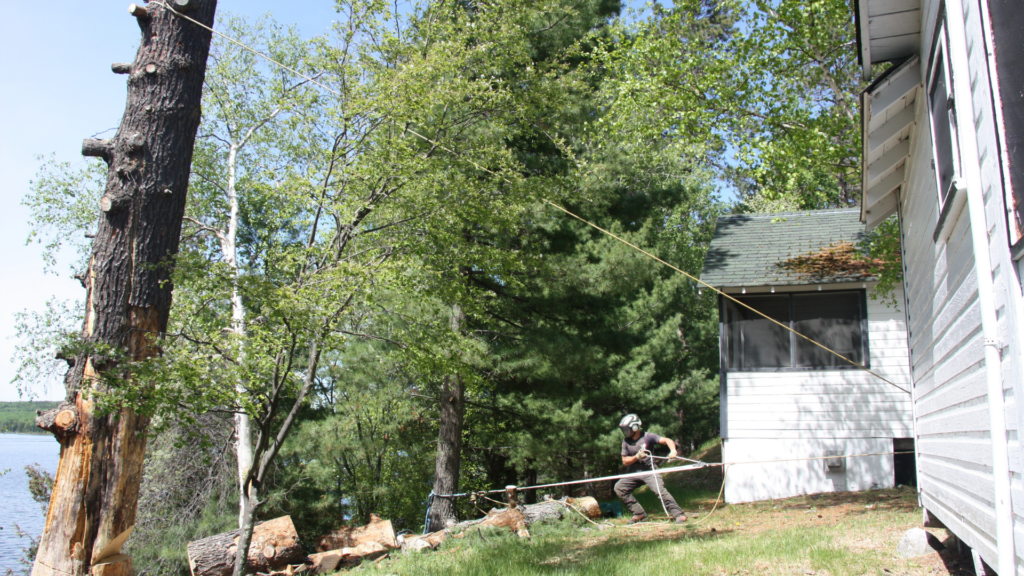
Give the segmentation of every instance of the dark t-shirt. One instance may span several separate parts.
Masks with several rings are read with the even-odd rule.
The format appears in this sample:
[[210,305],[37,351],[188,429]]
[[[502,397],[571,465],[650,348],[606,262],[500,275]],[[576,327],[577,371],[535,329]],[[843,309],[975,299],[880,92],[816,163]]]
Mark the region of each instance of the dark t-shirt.
[[[639,439],[635,440],[628,438],[624,439],[622,443],[622,456],[634,456],[645,446],[648,451],[652,451],[659,443],[662,438],[658,435],[650,432],[645,432]],[[651,469],[651,459],[647,458],[629,467],[632,470]]]

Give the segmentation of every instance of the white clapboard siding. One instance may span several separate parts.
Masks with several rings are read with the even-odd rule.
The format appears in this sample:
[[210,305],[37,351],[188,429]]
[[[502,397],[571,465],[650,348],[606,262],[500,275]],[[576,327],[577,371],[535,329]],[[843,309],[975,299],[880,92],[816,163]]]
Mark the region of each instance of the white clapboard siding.
[[[914,385],[919,478],[922,505],[991,565],[996,565],[993,459],[975,249],[988,249],[999,329],[1005,399],[1006,432],[1011,444],[1009,452],[1010,469],[1016,475],[1011,486],[1018,567],[1024,565],[1024,489],[1021,450],[1016,431],[1022,429],[1022,415],[1017,398],[1024,398],[1021,364],[1022,294],[1009,251],[1005,212],[1006,202],[994,109],[989,60],[991,52],[983,15],[984,3],[977,0],[955,0],[946,4],[946,9],[963,11],[968,55],[968,70],[951,70],[970,79],[972,102],[956,104],[961,123],[972,122],[978,137],[978,158],[962,158],[961,162],[977,162],[980,168],[989,246],[974,247],[968,206],[944,223],[946,238],[937,242],[934,238],[940,215],[926,98],[919,103],[904,188],[900,193],[910,357]],[[938,0],[924,0],[921,55],[927,62],[941,5]]]
[[[821,492],[892,487],[894,480],[893,461],[891,453],[894,439],[914,436],[910,396],[867,372],[855,369],[842,370],[730,372],[725,375],[724,418],[726,422],[723,461],[738,464],[729,468],[724,496],[728,502],[744,502]],[[870,369],[909,391],[911,385],[905,314],[902,310],[889,308],[881,301],[868,298],[868,341]],[[829,472],[821,460],[756,463],[766,460],[820,457],[827,453],[876,455],[848,459],[843,472]],[[902,289],[896,289],[896,301],[903,302]]]

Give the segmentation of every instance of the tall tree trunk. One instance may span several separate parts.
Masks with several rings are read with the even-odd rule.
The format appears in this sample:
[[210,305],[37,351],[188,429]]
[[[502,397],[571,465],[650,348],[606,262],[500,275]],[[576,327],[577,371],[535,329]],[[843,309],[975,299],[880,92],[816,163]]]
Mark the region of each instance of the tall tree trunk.
[[[444,495],[457,493],[459,483],[464,415],[464,385],[459,375],[449,375],[444,378],[440,400],[440,421],[433,493]],[[428,531],[444,528],[446,520],[455,518],[454,498],[438,497],[433,500],[428,521]],[[452,307],[451,323],[454,331],[461,333],[465,319],[464,313],[458,305]]]
[[[241,144],[231,143],[229,150],[227,192],[229,203],[229,214],[227,230],[221,235],[222,252],[226,263],[231,267],[233,274],[233,281],[231,302],[232,312],[232,331],[240,341],[241,348],[238,357],[240,363],[244,361],[246,328],[245,323],[245,310],[238,285],[240,273],[237,248],[237,237],[239,210],[236,173],[238,152],[255,130],[250,130]],[[239,509],[239,528],[244,530],[249,501],[244,482],[253,464],[252,424],[250,415],[245,412],[240,412],[235,415],[236,439],[236,452],[238,473]],[[240,395],[246,393],[241,383],[236,390]]]
[[[151,4],[133,9],[142,33],[141,45],[130,69],[126,110],[116,135],[112,140],[85,140],[82,154],[102,157],[109,165],[106,189],[100,202],[101,214],[86,279],[86,312],[82,335],[85,343],[111,346],[123,352],[128,361],[138,361],[161,353],[156,341],[166,329],[173,291],[170,282],[171,257],[177,254],[195,136],[200,120],[200,102],[211,33],[170,13],[163,5]],[[134,525],[149,419],[128,409],[109,414],[97,414],[89,389],[105,390],[104,375],[125,376],[128,366],[118,364],[118,358],[86,350],[70,361],[66,377],[67,399],[56,410],[41,414],[36,424],[54,433],[61,445],[60,461],[32,576],[116,576],[132,574],[131,560],[117,554]],[[169,4],[187,7],[189,16],[212,27],[217,0],[176,1]],[[94,566],[105,559],[119,561]]]

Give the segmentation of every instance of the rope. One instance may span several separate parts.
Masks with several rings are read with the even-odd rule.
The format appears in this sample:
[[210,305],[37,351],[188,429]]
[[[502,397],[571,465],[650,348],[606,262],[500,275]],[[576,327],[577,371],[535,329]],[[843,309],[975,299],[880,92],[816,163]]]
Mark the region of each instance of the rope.
[[[544,198],[543,201],[645,255],[724,297],[836,356],[857,368],[908,394],[911,392],[856,362],[748,305],[730,295],[639,247],[556,204]],[[216,30],[176,10],[159,0],[154,0],[150,3],[162,6],[173,14],[190,22],[266,60],[283,69],[320,87],[337,96],[342,96],[341,93],[247,45]],[[451,154],[462,157],[457,152],[421,134],[406,126],[406,131],[423,140]],[[474,167],[501,179],[510,184],[513,183],[505,177],[479,164],[471,158],[466,158]]]
[[[661,475],[709,467],[731,466],[747,464],[759,464],[821,460],[839,458],[850,458],[912,454],[912,451],[868,453],[782,459],[738,462],[712,463],[697,461],[697,464],[686,465],[647,471],[620,474],[588,479],[583,479],[521,487],[515,487],[519,491],[530,490],[598,482],[628,478],[640,477],[652,474]],[[505,493],[505,488],[468,493],[448,494],[433,494],[434,497],[460,497],[472,494],[482,495],[486,494]]]
[[338,96],[343,96],[340,92],[329,87],[310,77],[305,75],[290,67],[255,49],[204,24],[176,10],[172,7],[159,0],[152,0],[149,4],[156,4],[161,6],[168,10],[173,14],[194,24],[234,44],[247,51],[265,59],[270,62]]
[[723,478],[720,490],[716,498],[715,503],[712,509],[705,517],[700,520],[694,522],[693,525],[698,525],[702,523],[708,519],[716,510],[718,506],[724,492],[724,488],[727,474],[729,466],[727,465],[723,467]]
[[873,371],[805,335],[757,310],[749,305],[677,267],[665,261],[651,253],[604,229],[589,221],[550,201],[545,199],[545,202],[588,225],[642,253],[652,259],[668,267],[716,293],[753,312],[794,334],[821,348],[847,362],[853,366],[870,374],[910,395],[910,391],[896,384]]

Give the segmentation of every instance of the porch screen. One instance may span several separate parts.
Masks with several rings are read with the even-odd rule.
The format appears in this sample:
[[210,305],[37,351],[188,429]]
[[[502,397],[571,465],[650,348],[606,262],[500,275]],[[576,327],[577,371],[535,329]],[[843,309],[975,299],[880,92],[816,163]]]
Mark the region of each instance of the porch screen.
[[[856,362],[861,364],[863,348],[861,328],[862,313],[861,308],[862,298],[860,293],[846,292],[836,294],[823,292],[810,294],[793,294],[793,329]],[[850,365],[837,356],[802,338],[795,336],[795,366],[811,368],[817,367],[830,368]]]
[[[791,366],[791,344],[788,331],[752,311],[729,300],[725,300],[728,368],[739,370],[757,368],[778,368]],[[774,319],[788,325],[790,314],[789,296],[752,296],[742,298],[741,301]]]
[[[781,370],[846,369],[854,367],[831,353],[800,337],[731,300],[722,298],[721,318],[722,322],[722,361],[724,369],[737,371],[758,370]],[[865,292],[861,290],[748,296],[736,297],[742,302],[858,363],[863,363],[867,355]]]

